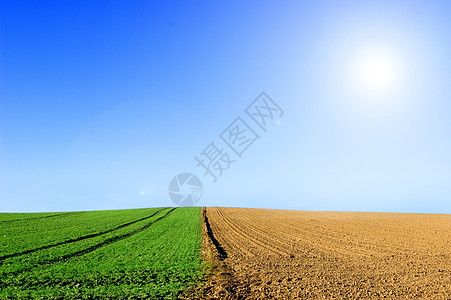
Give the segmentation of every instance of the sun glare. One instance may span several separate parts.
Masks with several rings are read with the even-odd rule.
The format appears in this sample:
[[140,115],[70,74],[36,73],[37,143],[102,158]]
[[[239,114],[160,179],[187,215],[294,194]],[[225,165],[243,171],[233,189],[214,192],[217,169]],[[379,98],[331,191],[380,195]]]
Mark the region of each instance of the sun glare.
[[386,50],[378,48],[371,49],[365,49],[356,55],[354,65],[354,76],[356,80],[353,81],[358,85],[358,89],[367,94],[379,95],[392,90],[397,87],[400,78],[400,69],[399,62],[395,58],[394,54]]
[[361,68],[360,70],[361,74],[362,82],[368,89],[379,90],[384,90],[388,88],[393,82],[394,77],[394,73],[393,64],[386,57],[380,56],[375,56],[371,57],[367,57],[365,61],[361,62]]

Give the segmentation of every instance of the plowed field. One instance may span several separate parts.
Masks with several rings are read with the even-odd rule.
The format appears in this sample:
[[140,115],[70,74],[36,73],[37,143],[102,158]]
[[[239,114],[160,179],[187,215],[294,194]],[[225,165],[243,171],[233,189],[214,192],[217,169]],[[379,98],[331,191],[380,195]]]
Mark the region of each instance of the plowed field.
[[344,298],[432,299],[451,299],[451,215],[402,214],[349,212],[313,212],[232,208],[206,208],[204,212],[204,255],[217,263],[200,294],[207,298],[230,299],[282,299],[307,298],[340,299]]

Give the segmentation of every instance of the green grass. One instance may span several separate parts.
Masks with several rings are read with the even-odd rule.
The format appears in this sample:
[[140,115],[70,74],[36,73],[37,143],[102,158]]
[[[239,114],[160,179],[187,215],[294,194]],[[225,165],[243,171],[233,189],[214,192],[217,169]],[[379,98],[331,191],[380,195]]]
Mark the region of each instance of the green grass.
[[23,214],[0,214],[0,236],[2,242],[0,245],[0,257],[6,255],[24,251],[52,244],[63,242],[92,234],[96,234],[106,230],[109,230],[126,223],[148,216],[158,209],[138,209],[134,210],[124,210],[106,211],[88,212],[54,213]]
[[120,299],[159,298],[173,299],[182,291],[196,282],[203,272],[201,264],[201,215],[200,208],[155,208],[151,209],[89,212],[61,214],[23,215],[0,214],[0,299],[38,298],[43,299],[77,299],[110,298]]

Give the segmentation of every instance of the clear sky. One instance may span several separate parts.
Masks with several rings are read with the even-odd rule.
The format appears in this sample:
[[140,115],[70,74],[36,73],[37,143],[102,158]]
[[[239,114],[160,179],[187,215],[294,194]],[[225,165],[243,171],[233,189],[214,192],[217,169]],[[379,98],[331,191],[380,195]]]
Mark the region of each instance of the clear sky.
[[[202,182],[204,190],[198,206],[229,206],[315,210],[451,213],[451,1],[92,1],[17,1],[0,1],[0,212],[89,210],[164,206],[174,205],[168,195],[169,181],[180,172],[193,172]],[[244,110],[264,90],[285,112],[265,133],[249,119]],[[238,158],[219,136],[237,117],[242,117],[260,137]],[[213,141],[235,161],[214,184],[194,159]]]

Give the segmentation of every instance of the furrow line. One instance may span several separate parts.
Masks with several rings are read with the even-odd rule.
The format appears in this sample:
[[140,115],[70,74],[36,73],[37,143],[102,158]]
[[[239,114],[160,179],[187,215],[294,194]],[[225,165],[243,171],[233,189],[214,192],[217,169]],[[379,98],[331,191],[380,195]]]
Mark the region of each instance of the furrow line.
[[[289,255],[290,253],[286,251],[286,244],[281,241],[277,240],[275,236],[271,236],[272,240],[271,247],[266,243],[264,239],[265,235],[267,236],[263,230],[254,225],[250,224],[244,220],[241,220],[242,224],[240,226],[234,222],[232,218],[226,216],[223,211],[219,210],[219,214],[222,218],[224,223],[228,223],[233,233],[234,231],[236,235],[240,235],[244,241],[251,242],[257,246],[267,250],[268,252],[280,255]],[[273,243],[277,242],[277,244]]]
[[[239,243],[237,243],[238,240],[243,238],[243,235],[238,232],[227,222],[222,214],[218,208],[208,208],[208,210],[211,215],[213,222],[212,226],[214,231],[216,228],[216,235],[217,239],[221,240],[222,246],[227,246],[231,253],[235,252],[244,253],[248,256],[252,256],[252,252],[247,250],[240,247]],[[227,236],[223,233],[227,231]],[[233,236],[231,239],[229,235]]]

